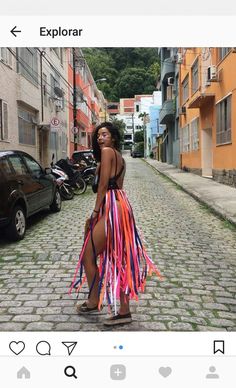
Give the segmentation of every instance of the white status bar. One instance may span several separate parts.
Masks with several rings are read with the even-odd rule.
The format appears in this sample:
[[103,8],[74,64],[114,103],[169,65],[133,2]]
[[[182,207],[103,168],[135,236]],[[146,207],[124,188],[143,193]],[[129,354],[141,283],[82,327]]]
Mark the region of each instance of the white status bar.
[[[0,47],[22,47],[26,46],[53,47],[139,47],[181,46],[185,47],[200,46],[208,46],[212,47],[217,46],[234,46],[235,42],[235,32],[236,16],[172,16],[121,16],[106,16],[57,16],[53,17],[49,16],[40,17],[32,16],[10,16],[0,17]],[[206,28],[211,33],[206,33]]]

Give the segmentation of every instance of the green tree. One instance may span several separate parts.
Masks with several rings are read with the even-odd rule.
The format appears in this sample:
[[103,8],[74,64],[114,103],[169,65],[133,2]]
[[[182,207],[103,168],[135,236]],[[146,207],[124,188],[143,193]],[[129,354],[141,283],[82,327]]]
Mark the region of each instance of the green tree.
[[116,118],[112,118],[111,122],[117,127],[118,127],[119,130],[121,135],[121,143],[125,142],[124,141],[124,134],[126,126],[124,121],[122,120],[120,120]]
[[160,72],[160,66],[157,48],[84,48],[83,51],[89,67],[95,81],[100,78],[106,78],[105,82],[98,83],[99,89],[103,92],[106,99],[110,101],[117,101],[123,97],[132,97],[136,94],[152,94],[156,87],[157,79]]
[[142,130],[140,131],[136,131],[134,134],[134,142],[136,143],[143,142],[144,140],[144,131]]

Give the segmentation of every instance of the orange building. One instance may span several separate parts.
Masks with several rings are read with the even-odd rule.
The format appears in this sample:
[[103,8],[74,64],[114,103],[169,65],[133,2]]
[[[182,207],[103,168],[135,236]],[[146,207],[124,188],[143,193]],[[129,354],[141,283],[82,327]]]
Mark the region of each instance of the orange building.
[[188,48],[179,50],[179,62],[181,62],[179,72],[179,103],[180,125],[181,167],[190,171],[206,177],[212,177],[219,182],[231,185],[236,186],[236,109],[232,109],[236,104],[236,54],[234,49],[225,48]]
[[106,103],[103,94],[97,87],[83,54],[81,49],[76,48],[74,53],[75,57],[75,75],[76,97],[76,128],[74,124],[74,103],[73,99],[74,81],[73,56],[73,50],[71,47],[68,51],[69,58],[68,59],[68,81],[70,85],[69,124],[70,122],[70,156],[74,150],[87,149],[92,147],[92,133],[94,128],[100,120],[101,111],[106,109],[105,105]]

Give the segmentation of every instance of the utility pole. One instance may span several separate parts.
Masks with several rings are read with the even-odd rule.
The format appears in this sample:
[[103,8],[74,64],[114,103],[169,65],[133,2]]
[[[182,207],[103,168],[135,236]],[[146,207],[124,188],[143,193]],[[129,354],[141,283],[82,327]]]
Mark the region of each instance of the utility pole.
[[78,132],[77,113],[77,98],[76,79],[76,55],[75,48],[72,49],[73,57],[73,124],[74,142],[74,151],[78,150],[77,149],[77,140]]
[[132,136],[133,134],[132,138],[132,142],[134,143],[134,113],[132,113],[131,117],[132,115]]

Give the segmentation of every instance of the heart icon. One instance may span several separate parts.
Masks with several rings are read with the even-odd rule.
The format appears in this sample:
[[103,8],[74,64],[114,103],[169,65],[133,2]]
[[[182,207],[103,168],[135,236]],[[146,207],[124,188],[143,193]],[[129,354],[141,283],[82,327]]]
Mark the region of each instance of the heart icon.
[[9,347],[12,352],[17,355],[18,355],[23,351],[25,347],[25,343],[21,341],[15,342],[16,341],[12,341],[11,343],[10,341]]
[[164,377],[167,377],[171,374],[172,370],[170,367],[160,367],[159,370],[160,375]]

